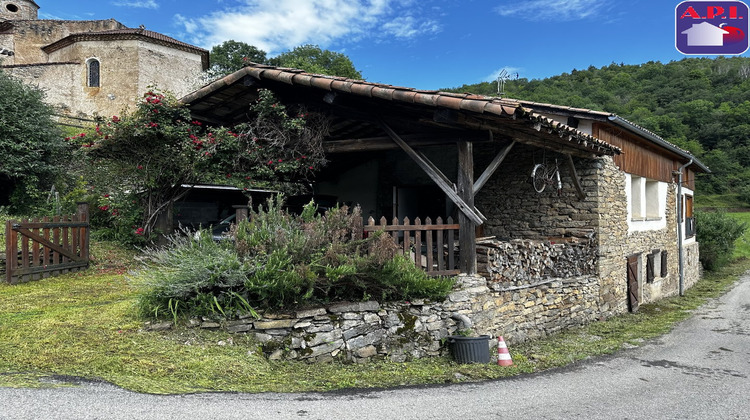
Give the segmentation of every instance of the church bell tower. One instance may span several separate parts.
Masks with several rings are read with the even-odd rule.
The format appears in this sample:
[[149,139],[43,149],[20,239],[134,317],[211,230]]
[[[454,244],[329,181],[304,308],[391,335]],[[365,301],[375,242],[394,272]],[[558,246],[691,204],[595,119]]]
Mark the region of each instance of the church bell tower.
[[7,20],[38,20],[38,12],[39,6],[32,0],[0,0],[0,21]]

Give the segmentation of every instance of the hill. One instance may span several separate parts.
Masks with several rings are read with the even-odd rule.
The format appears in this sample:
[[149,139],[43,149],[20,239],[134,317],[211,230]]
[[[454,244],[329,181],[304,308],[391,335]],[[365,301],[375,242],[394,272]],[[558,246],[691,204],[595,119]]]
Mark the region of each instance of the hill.
[[[750,57],[719,57],[715,58],[689,58],[665,64],[653,61],[639,65],[612,64],[601,68],[591,67],[540,80],[517,79],[506,82],[504,97],[557,104],[615,113],[658,134],[668,141],[692,153],[712,169],[713,174],[701,177],[700,184],[701,193],[721,194],[739,191],[741,199],[750,203]],[[468,92],[497,96],[497,84],[493,82],[478,83],[443,90],[457,92]]]

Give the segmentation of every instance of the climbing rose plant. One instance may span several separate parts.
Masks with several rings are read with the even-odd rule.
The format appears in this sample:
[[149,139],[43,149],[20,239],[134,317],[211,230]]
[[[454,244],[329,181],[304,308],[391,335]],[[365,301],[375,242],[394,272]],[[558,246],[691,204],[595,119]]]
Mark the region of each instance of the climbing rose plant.
[[[68,137],[67,141],[79,145],[84,156],[94,168],[103,168],[114,181],[109,184],[107,193],[125,202],[136,203],[141,212],[140,221],[134,224],[131,218],[122,221],[137,237],[147,237],[153,232],[157,215],[186,192],[179,185],[197,183],[218,183],[247,189],[255,187],[292,191],[309,178],[326,163],[322,147],[322,139],[327,134],[328,120],[319,114],[309,113],[301,106],[287,106],[279,102],[270,91],[260,90],[258,99],[249,108],[250,122],[232,127],[213,127],[192,119],[189,110],[174,97],[154,89],[145,93],[132,113],[98,120],[93,134]],[[107,208],[109,218],[118,219],[118,215]]]

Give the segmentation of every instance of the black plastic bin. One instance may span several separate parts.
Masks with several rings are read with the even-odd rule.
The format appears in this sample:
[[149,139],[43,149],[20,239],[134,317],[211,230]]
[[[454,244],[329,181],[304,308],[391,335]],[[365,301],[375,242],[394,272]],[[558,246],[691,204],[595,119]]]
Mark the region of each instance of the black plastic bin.
[[478,337],[452,336],[448,337],[449,348],[456,362],[463,364],[472,363],[490,363],[490,358],[489,343],[490,335],[483,335]]

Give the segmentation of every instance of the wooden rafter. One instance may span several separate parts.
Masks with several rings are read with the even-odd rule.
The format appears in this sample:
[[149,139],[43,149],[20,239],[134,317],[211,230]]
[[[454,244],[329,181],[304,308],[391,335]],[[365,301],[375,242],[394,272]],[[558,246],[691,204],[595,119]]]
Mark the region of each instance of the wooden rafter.
[[467,218],[477,225],[483,224],[486,219],[482,214],[471,205],[467,204],[457,193],[455,187],[452,183],[446,182],[448,179],[439,169],[422,154],[416,151],[411,147],[389,126],[384,122],[380,122],[385,131],[391,138],[397,144],[415,161],[436,184],[456,205]]
[[493,160],[474,184],[473,189],[475,195],[486,183],[494,173],[499,167],[499,166],[507,156],[510,151],[516,143],[515,139],[514,141],[503,149]]

